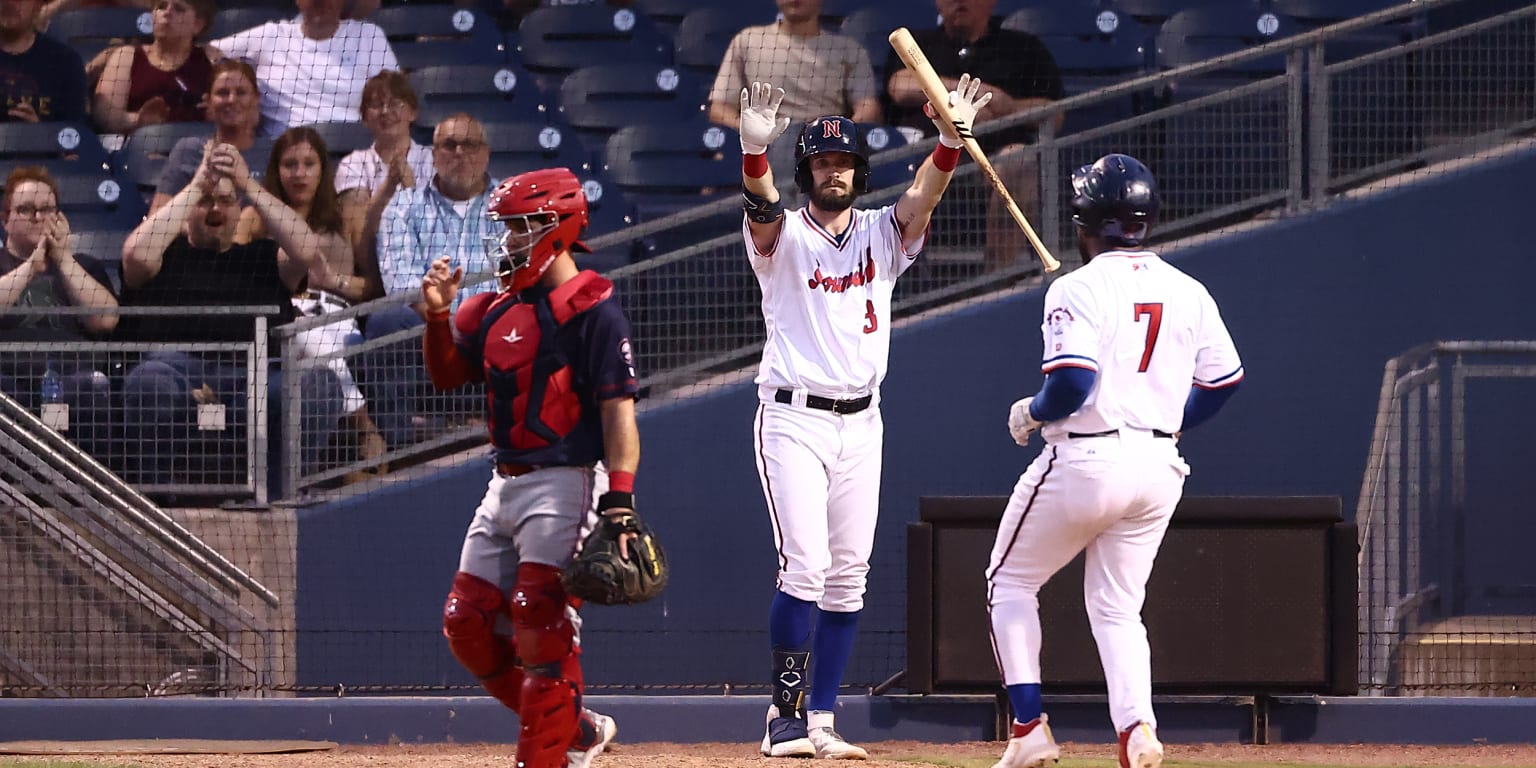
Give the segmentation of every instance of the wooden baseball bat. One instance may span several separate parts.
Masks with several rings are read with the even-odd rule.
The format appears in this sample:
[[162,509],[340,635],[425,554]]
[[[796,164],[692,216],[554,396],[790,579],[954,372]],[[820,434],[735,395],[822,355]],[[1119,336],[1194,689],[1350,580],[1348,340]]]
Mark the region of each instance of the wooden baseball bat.
[[1010,214],[1025,234],[1042,261],[1045,271],[1054,273],[1061,265],[1040,239],[974,137],[971,126],[956,118],[949,106],[949,90],[943,83],[907,28],[901,27],[891,33],[888,39],[897,54],[917,78],[922,90],[934,107],[940,119],[954,127],[964,146],[1004,201]]

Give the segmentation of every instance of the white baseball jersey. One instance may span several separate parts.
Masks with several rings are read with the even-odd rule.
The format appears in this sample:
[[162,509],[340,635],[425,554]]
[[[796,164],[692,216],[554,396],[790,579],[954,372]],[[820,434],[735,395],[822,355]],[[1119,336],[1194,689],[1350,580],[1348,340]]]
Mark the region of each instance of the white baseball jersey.
[[1081,367],[1097,372],[1096,382],[1082,407],[1070,416],[1044,425],[1041,433],[1048,443],[1065,439],[1068,433],[1094,433],[1121,428],[1172,433],[1179,431],[1191,385],[1216,388],[1237,382],[1244,375],[1240,359],[1215,303],[1203,284],[1148,251],[1108,251],[1093,258],[1087,265],[1055,281],[1047,291],[1042,328],[1044,347],[1042,371],[1046,373],[1065,367]]
[[813,395],[838,398],[858,397],[874,392],[886,374],[890,339],[891,299],[896,278],[910,266],[926,241],[926,232],[911,251],[906,250],[893,205],[875,209],[854,209],[849,227],[839,236],[833,236],[803,209],[787,210],[777,242],[769,252],[758,252],[753,242],[748,220],[743,216],[743,232],[752,266],[763,293],[762,306],[767,328],[767,340],[756,382],[765,394],[780,389],[804,390]]

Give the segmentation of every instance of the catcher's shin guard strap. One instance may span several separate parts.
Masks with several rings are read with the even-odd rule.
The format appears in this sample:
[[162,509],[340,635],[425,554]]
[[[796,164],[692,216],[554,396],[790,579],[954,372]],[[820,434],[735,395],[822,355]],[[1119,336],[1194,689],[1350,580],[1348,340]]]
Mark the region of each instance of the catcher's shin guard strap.
[[795,717],[803,710],[805,701],[805,686],[810,655],[810,651],[792,651],[776,648],[773,651],[773,687],[774,703],[782,717]]
[[771,224],[781,219],[784,214],[783,198],[771,201],[750,191],[743,190],[743,204],[746,215],[751,221],[761,224]]
[[520,727],[517,751],[517,765],[521,768],[565,768],[567,751],[579,734],[580,696],[575,685],[568,680],[531,674],[525,678],[522,688],[522,703],[519,711]]

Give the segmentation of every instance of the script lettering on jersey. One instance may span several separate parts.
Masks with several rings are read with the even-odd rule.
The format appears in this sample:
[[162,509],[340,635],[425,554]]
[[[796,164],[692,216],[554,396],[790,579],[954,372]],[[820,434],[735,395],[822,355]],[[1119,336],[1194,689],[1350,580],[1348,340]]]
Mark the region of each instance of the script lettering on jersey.
[[834,277],[823,275],[819,265],[808,281],[808,288],[815,289],[819,287],[829,293],[843,293],[852,288],[863,286],[873,281],[875,276],[875,264],[866,251],[862,266],[858,269],[845,275]]

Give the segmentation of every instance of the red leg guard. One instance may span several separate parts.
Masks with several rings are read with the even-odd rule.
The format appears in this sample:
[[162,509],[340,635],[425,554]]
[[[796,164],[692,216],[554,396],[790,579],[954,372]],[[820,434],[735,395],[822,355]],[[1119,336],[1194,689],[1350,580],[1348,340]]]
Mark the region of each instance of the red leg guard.
[[561,569],[548,565],[525,563],[519,566],[517,584],[512,593],[511,610],[517,645],[523,658],[525,674],[519,712],[522,725],[517,750],[517,768],[563,768],[566,763],[566,752],[579,733],[581,679],[575,643],[575,628],[569,619],[566,596],[560,582]]
[[443,609],[444,634],[455,657],[464,667],[478,678],[485,690],[515,712],[519,711],[524,674],[512,639],[494,632],[497,617],[507,610],[508,606],[499,588],[485,580],[467,573],[460,572],[455,575],[452,588]]

